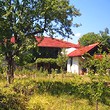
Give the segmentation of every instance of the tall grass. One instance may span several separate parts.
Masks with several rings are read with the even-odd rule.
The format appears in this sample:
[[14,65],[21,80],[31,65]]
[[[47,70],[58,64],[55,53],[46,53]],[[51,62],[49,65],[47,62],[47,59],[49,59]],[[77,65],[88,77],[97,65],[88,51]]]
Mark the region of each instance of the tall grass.
[[[62,81],[62,74],[56,74],[58,73],[50,74],[48,75],[46,70],[44,73],[40,71],[30,70],[26,70],[24,69],[20,71],[17,70],[15,74],[15,79],[13,84],[7,86],[6,83],[4,75],[1,75],[0,84],[0,110],[4,110],[8,109],[13,110],[57,110],[95,110],[95,104],[93,101],[91,104],[90,90],[91,84],[90,80],[88,76],[82,76],[70,74],[66,73],[64,76]],[[99,102],[99,110],[109,110],[110,108],[110,88],[104,86],[103,100]],[[97,86],[97,83],[95,83],[91,85],[95,86],[93,87]]]
[[[35,94],[37,95],[32,96],[29,102],[28,101],[28,106],[29,110],[94,110],[95,108],[94,104],[92,105],[89,104],[88,100],[84,99],[79,99],[72,96],[64,95],[57,97],[58,96],[53,96],[46,94],[41,95]],[[102,104],[99,104],[100,108],[100,110],[109,110],[110,108],[110,107]]]

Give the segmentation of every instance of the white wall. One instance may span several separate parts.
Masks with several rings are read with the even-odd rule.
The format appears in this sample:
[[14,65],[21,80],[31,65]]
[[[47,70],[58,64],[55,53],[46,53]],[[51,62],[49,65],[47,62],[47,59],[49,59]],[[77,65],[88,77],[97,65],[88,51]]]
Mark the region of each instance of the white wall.
[[69,48],[65,49],[66,51],[66,53],[67,55],[77,49],[75,48]]
[[67,62],[67,72],[71,72],[71,58],[69,58]]
[[67,64],[67,72],[70,72],[76,74],[80,74],[80,70],[81,72],[80,68],[81,68],[79,64],[80,58],[81,57],[72,57],[74,58],[69,58]]

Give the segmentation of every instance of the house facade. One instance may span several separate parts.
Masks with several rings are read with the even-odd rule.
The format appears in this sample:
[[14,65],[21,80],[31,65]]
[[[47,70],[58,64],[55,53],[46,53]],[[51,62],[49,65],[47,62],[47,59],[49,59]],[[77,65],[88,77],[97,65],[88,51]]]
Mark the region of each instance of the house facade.
[[79,61],[80,63],[80,57],[72,57],[68,59],[67,64],[67,72],[76,74],[80,74],[81,70],[81,67]]
[[[86,53],[90,53],[88,54],[93,55],[97,50],[99,43],[92,44],[87,46],[81,47],[80,46],[80,45],[75,44],[65,41],[49,37],[44,37],[38,45],[39,48],[41,48],[41,52],[43,52],[43,50],[45,50],[44,53],[46,54],[48,53],[48,55],[43,56],[42,58],[57,58],[59,51],[60,53],[63,48],[67,49],[66,50],[66,53],[68,57],[67,65],[66,69],[68,73],[79,74],[84,74],[82,73],[86,70],[83,68],[82,69],[81,62],[85,61],[84,60],[84,59],[83,55]],[[41,38],[37,37],[36,36],[36,40],[39,42]],[[55,68],[53,67],[52,66],[52,65],[47,66],[50,68]],[[48,52],[46,52],[45,48],[46,49],[49,50],[49,53]],[[50,56],[49,54],[50,53],[51,53]],[[55,66],[54,64],[53,66]]]
[[37,57],[44,58],[57,58],[59,51],[60,53],[63,48],[68,49],[69,49],[69,53],[78,48],[79,48],[79,45],[75,44],[62,40],[50,37],[42,37],[44,38],[38,37],[37,36],[35,37],[37,42],[39,42],[39,44],[37,45],[39,49],[39,56]]
[[[36,58],[40,58],[43,59],[48,58],[46,59],[51,58],[56,59],[59,53],[61,53],[61,50],[64,49],[66,50],[66,53],[68,57],[67,65],[66,69],[68,73],[79,74],[84,74],[82,73],[86,70],[83,68],[82,68],[81,64],[84,60],[85,59],[83,55],[86,53],[89,53],[90,55],[94,55],[94,54],[98,49],[99,43],[95,43],[87,46],[82,47],[78,44],[74,44],[63,40],[62,39],[58,39],[50,37],[41,37],[35,36],[37,43],[38,49],[39,47],[39,51],[36,55]],[[45,64],[41,63],[43,64],[38,65],[43,67],[45,66],[49,69],[53,68],[55,69],[54,67],[58,65],[54,64],[48,63]],[[15,43],[15,39],[13,36],[10,41],[13,43]],[[105,51],[106,49],[104,46],[103,50]],[[95,57],[103,57],[98,55],[98,56]]]
[[[63,40],[50,37],[41,37],[35,36],[37,43],[38,41],[37,47],[38,45],[38,50],[39,50],[37,54],[36,52],[36,58],[46,59],[53,58],[51,59],[56,59],[59,53],[61,53],[62,48],[63,49],[66,49],[66,53],[68,57],[67,65],[66,69],[68,73],[79,74],[83,74],[84,70],[85,71],[83,67],[82,69],[81,62],[85,61],[83,56],[85,53],[89,53],[90,55],[94,55],[94,54],[97,50],[99,43],[92,44],[87,46],[82,47],[78,44],[74,44]],[[46,63],[44,62],[43,64],[43,62],[40,64],[38,64],[39,69],[42,65],[42,67],[48,69],[49,71],[53,68],[54,69],[59,65],[53,64],[49,63],[51,62]],[[15,39],[16,38],[12,37],[11,42],[14,43],[15,43]]]
[[[59,56],[57,55],[62,52],[62,49],[66,49],[67,54],[68,54],[73,51],[79,48],[81,46],[76,44],[75,44],[62,40],[54,38],[48,37],[44,37],[43,39],[40,37],[35,37],[38,42],[41,42],[38,44],[39,50],[39,55],[36,57],[44,59],[47,58],[47,59],[51,58],[55,59]],[[46,63],[41,63],[43,64],[39,63],[38,65],[38,69],[41,65],[44,69],[46,66],[46,69],[50,71],[50,69],[54,68],[52,69],[57,69],[59,68],[58,65],[54,64],[56,63],[52,64],[51,65],[48,61],[48,63],[44,64]],[[67,70],[66,67],[65,69]]]
[[82,56],[86,53],[90,53],[89,54],[93,55],[96,50],[99,43],[96,43],[88,46],[87,46],[79,48],[75,50],[68,54],[68,58],[69,56],[67,63],[67,72],[69,72],[75,74],[83,74],[84,70],[81,66],[80,62],[81,64],[81,60],[83,62],[84,61],[84,57]]

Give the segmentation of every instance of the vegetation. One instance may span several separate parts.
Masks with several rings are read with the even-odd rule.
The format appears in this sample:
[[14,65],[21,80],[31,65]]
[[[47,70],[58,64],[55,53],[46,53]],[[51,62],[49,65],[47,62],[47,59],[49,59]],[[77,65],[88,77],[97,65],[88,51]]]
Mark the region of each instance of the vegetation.
[[[61,35],[64,37],[68,37],[74,33],[71,32],[73,32],[71,28],[73,25],[72,26],[73,17],[80,16],[80,14],[78,10],[73,6],[70,6],[69,1],[67,0],[41,0],[0,0],[0,47],[0,55],[1,53],[4,57],[7,65],[7,79],[9,83],[12,83],[14,78],[14,73],[16,60],[19,61],[25,60],[25,57],[22,56],[28,55],[27,53],[38,44],[35,39],[34,35],[39,35],[43,36],[43,34],[44,32],[51,36],[54,36],[56,33]],[[30,58],[31,53],[27,58]]]
[[[0,72],[3,74],[0,74],[0,110],[61,110],[95,110],[93,109],[100,110],[110,110],[110,75],[109,71],[110,67],[110,57],[104,52],[101,58],[97,59],[93,56],[86,57],[83,63],[84,68],[88,68],[88,75],[81,76],[65,73],[65,76],[62,77],[60,74],[57,74],[56,70],[52,69],[52,74],[48,74],[48,70],[41,67],[38,71],[36,68],[36,63],[31,63],[36,60],[37,63],[53,64],[55,63],[62,68],[61,73],[63,73],[66,65],[67,57],[64,50],[63,54],[59,54],[57,59],[47,58],[49,59],[44,59],[38,58],[37,61],[35,55],[40,53],[37,51],[36,46],[39,42],[36,42],[34,35],[38,35],[43,36],[43,33],[46,33],[53,37],[56,33],[61,35],[64,37],[68,37],[71,35],[73,35],[71,27],[72,25],[73,17],[80,16],[79,11],[75,7],[70,5],[68,0],[8,0],[0,0]],[[101,30],[100,34],[89,33],[85,35],[79,40],[82,45],[88,45],[92,43],[99,42],[103,45],[109,49],[110,47],[110,36],[107,28],[103,33]],[[8,84],[5,80],[7,75]],[[49,49],[46,53],[47,57],[48,55]],[[35,54],[33,51],[35,50],[37,53]],[[16,70],[15,65],[18,65]],[[15,81],[14,78],[14,71],[15,73]],[[44,57],[46,55],[43,53]],[[51,57],[52,51],[50,55]]]
[[109,29],[107,28],[106,27],[104,31],[100,31],[100,35],[102,38],[102,39],[101,42],[102,40],[101,44],[105,46],[109,49],[110,49],[110,40]]
[[52,63],[50,64],[55,63],[56,63],[56,59],[52,58],[38,58],[36,61],[36,63]]
[[79,39],[79,43],[83,46],[86,46],[94,43],[101,42],[101,36],[92,32],[90,33],[88,33],[84,35]]
[[98,103],[98,102],[102,100],[103,102],[104,100],[103,98],[107,97],[103,94],[105,90],[103,89],[105,89],[104,85],[108,83],[108,82],[105,81],[104,76],[108,77],[108,78],[110,82],[110,71],[107,72],[108,69],[109,71],[110,67],[110,56],[108,55],[104,52],[101,57],[96,57],[96,55],[92,56],[89,55],[88,58],[86,55],[85,62],[83,62],[82,66],[87,69],[88,69],[88,73],[92,83],[92,84],[96,83],[94,84],[96,85],[91,85],[91,91],[90,89],[91,93],[90,94],[93,101],[96,101],[96,110],[99,110]]
[[107,27],[104,31],[100,31],[100,33],[98,34],[96,34],[93,32],[88,33],[84,35],[79,39],[79,43],[83,46],[85,46],[95,43],[99,42],[100,43],[105,46],[105,47],[110,48],[110,41],[109,30]]
[[[59,74],[55,74],[57,75],[53,78],[54,77],[45,76],[41,76],[34,78],[31,76],[28,73],[26,77],[16,77],[15,82],[9,86],[7,85],[6,81],[0,80],[0,86],[1,84],[0,93],[0,109],[3,110],[9,109],[14,110],[45,110],[49,109],[54,110],[75,110],[73,109],[82,110],[94,110],[95,108],[95,103],[96,102],[92,101],[91,93],[94,86],[94,90],[98,85],[95,83],[91,82],[89,77],[87,76],[81,76],[69,74],[67,74],[64,78],[62,83],[62,76]],[[109,100],[110,94],[110,89],[108,86],[104,85],[102,88],[104,89],[103,94],[102,100],[99,101],[99,106],[100,110],[109,110],[110,108],[110,98]],[[104,78],[106,80],[107,80],[105,76]]]
[[[34,65],[29,63],[27,67],[23,66],[23,68],[18,68],[15,72],[15,77],[14,83],[9,86],[4,79],[5,74],[1,74],[0,77],[0,86],[1,84],[0,93],[0,109],[5,110],[5,109],[18,110],[36,110],[36,109],[40,110],[44,110],[49,109],[54,110],[54,109],[58,110],[62,109],[63,110],[69,110],[73,109],[82,110],[94,110],[96,107],[96,110],[106,110],[110,109],[110,74],[106,71],[110,66],[110,56],[105,53],[103,53],[102,57],[98,59],[95,58],[95,56],[91,56],[87,57],[87,55],[84,63],[83,61],[83,66],[87,68],[88,66],[88,75],[82,76],[75,75],[66,73],[62,78],[61,74],[55,74],[57,73],[53,70],[52,69],[52,74],[48,74],[47,70],[43,71],[42,72],[43,67],[38,71]],[[61,61],[60,64],[65,63],[60,59],[66,58],[68,57],[60,56],[58,57]],[[43,60],[47,62],[49,61],[47,60]],[[48,59],[51,60],[53,59]]]
[[57,61],[57,65],[60,66],[63,71],[65,70],[68,58],[67,54],[66,53],[65,49],[62,49],[62,53],[59,53],[58,56]]

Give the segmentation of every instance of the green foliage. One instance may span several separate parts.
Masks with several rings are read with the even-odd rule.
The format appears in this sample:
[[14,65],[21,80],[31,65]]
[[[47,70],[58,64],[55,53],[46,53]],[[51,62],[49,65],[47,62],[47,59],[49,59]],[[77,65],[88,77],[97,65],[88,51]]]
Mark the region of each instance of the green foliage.
[[[106,77],[104,76],[110,77],[108,73],[107,74],[107,69],[109,69],[110,67],[110,56],[105,53],[103,53],[101,58],[95,58],[95,55],[93,56],[86,57],[85,62],[84,61],[82,67],[83,65],[83,67],[88,69],[88,73],[92,83],[92,85],[90,85],[89,90],[90,99],[93,101],[96,101],[96,110],[98,110],[98,103],[99,101],[103,101],[105,99],[104,94],[105,90],[104,92],[105,87],[106,89],[105,85],[105,81],[106,81],[104,77]],[[110,102],[110,100],[107,102],[105,100],[105,103],[107,103]],[[110,81],[110,78],[108,78],[109,80],[107,81]],[[109,91],[109,88],[108,89]]]
[[[8,66],[8,72],[7,79],[11,79],[7,81],[10,83],[13,81],[14,75],[14,67],[16,60],[18,64],[19,60],[24,64],[31,62],[30,61],[31,54],[28,54],[31,49],[35,48],[38,43],[35,38],[34,35],[39,35],[43,36],[43,34],[44,32],[51,36],[55,36],[56,32],[64,37],[68,37],[73,34],[73,32],[71,28],[72,26],[73,17],[80,16],[79,10],[78,10],[73,6],[70,5],[68,0],[42,0],[13,0],[0,0],[0,47],[0,54],[4,55]],[[24,60],[27,60],[23,62],[22,61]]]
[[110,40],[109,29],[107,28],[106,27],[104,31],[100,31],[100,36],[102,37],[101,44],[108,48],[109,50],[110,48]]
[[110,58],[109,53],[107,56],[107,53],[103,52],[105,53],[101,54],[101,57],[100,55],[98,59],[96,56],[97,55],[91,56],[89,54],[89,57],[86,56],[85,60],[82,65],[84,68],[88,68],[88,73],[91,73],[89,74],[94,76],[95,73],[99,75],[100,77],[106,75],[106,76],[110,75],[107,73],[107,69],[109,69],[110,67]]
[[29,64],[27,63],[32,63],[33,61],[33,56],[34,58],[33,53],[30,53],[29,51],[25,53],[24,53],[19,57],[15,56],[15,61],[17,65],[22,66]]
[[[35,79],[29,78],[19,79],[15,79],[15,82],[8,87],[8,85],[4,85],[6,84],[0,82],[1,87],[0,92],[0,109],[7,110],[11,109],[14,110],[37,110],[35,109],[42,110],[47,110],[51,108],[53,110],[70,110],[74,109],[81,110],[94,110],[94,98],[98,96],[101,96],[101,100],[99,100],[99,106],[100,110],[109,110],[110,108],[110,98],[109,100],[110,94],[110,88],[105,85],[100,84],[97,82],[91,83],[88,81],[87,83],[87,78],[88,76],[78,76],[78,75],[70,77],[70,75],[66,77],[68,78],[64,78],[63,82],[61,81],[61,77],[56,77],[53,79],[54,78],[43,77],[45,78],[38,77]],[[96,93],[100,93],[100,90],[103,89],[103,91],[101,94],[101,95]],[[92,103],[88,102],[91,101]]]
[[6,70],[7,66],[5,60],[4,62],[4,57],[1,53],[0,55],[0,73],[2,73],[3,74]]
[[52,58],[38,58],[36,61],[36,63],[48,63],[52,64],[56,63],[56,59]]
[[[37,95],[35,95],[30,99],[28,108],[32,110],[36,110],[36,108],[39,108],[39,110],[50,110],[48,109],[55,110],[94,110],[94,106],[89,104],[87,100],[83,99],[79,99],[71,96],[66,95],[58,96],[60,97],[56,96],[51,96],[47,94],[41,95],[35,94]],[[110,107],[102,104],[100,104],[100,110],[109,110]]]
[[38,90],[37,89],[35,84],[37,83],[33,80],[28,80],[30,79],[27,80],[21,79],[21,81],[17,81],[13,86],[13,90],[18,94],[19,93],[26,96],[31,95],[36,91],[34,90]]
[[66,66],[68,57],[66,53],[65,49],[63,49],[61,54],[60,52],[58,55],[57,61],[57,65],[61,67],[61,69],[63,69],[64,70]]
[[[62,70],[61,71],[64,71],[65,68],[66,68],[67,60],[68,58],[67,55],[65,53],[64,54],[60,54],[58,55],[58,58],[55,59],[54,58],[39,58],[36,61],[37,64],[45,64],[46,65],[46,64],[49,64],[52,65],[52,64],[55,64],[56,66],[59,66]],[[52,73],[54,73],[53,71]],[[57,72],[58,72],[58,69]],[[52,70],[51,71],[52,71]],[[60,70],[59,71],[60,71]],[[42,71],[43,72],[43,71]]]
[[90,33],[88,33],[84,35],[79,39],[79,43],[83,46],[86,46],[94,43],[101,42],[101,36],[92,32]]
[[15,74],[15,76],[21,79],[28,78],[33,78],[40,77],[44,77],[48,75],[48,71],[47,70],[43,70],[42,66],[40,69],[40,70],[35,69],[37,68],[26,67],[28,66],[24,67],[21,67],[21,69],[16,69]]
[[95,43],[100,42],[98,43],[102,43],[100,44],[109,49],[110,47],[110,39],[109,30],[107,27],[104,31],[100,31],[100,33],[98,34],[93,33],[95,32],[90,32],[84,35],[79,39],[79,43],[83,46],[85,46]]
[[[39,94],[43,95],[44,94],[48,94],[52,96],[59,96],[57,97],[64,95],[73,96],[80,99],[86,99],[91,103],[89,104],[94,104],[94,100],[97,100],[102,103],[108,105],[110,104],[110,99],[109,101],[110,93],[109,95],[110,91],[110,87],[109,89],[103,82],[97,83],[99,82],[86,83],[88,82],[84,83],[83,79],[76,77],[78,78],[78,82],[77,79],[73,81],[67,80],[64,79],[62,83],[59,78],[59,80],[54,80],[54,81],[49,79],[43,80],[42,79],[40,80],[25,79],[24,81],[24,79],[20,81],[15,82],[13,86],[13,90],[18,94],[18,93],[26,96],[32,96],[36,94],[36,93]],[[83,81],[80,81],[80,83],[79,83],[79,79]]]
[[95,99],[97,101],[101,101],[101,100],[103,96],[103,94],[104,90],[103,92],[104,88],[104,83],[102,82],[97,82],[99,83],[95,83],[94,86],[92,83],[90,93],[91,94],[91,98],[94,102]]
[[36,79],[30,79],[28,78],[27,80],[27,78],[15,81],[15,83],[13,85],[13,90],[17,93],[23,94],[27,96],[32,95],[36,93],[42,94],[47,93],[53,95],[61,95],[65,94],[72,95],[76,94],[78,95],[80,91],[78,93],[78,85],[82,84],[81,83],[80,79],[81,80],[83,79],[78,78],[78,77],[77,75],[78,80],[77,82],[77,79],[73,80],[67,79],[62,82],[61,79],[61,78],[56,79],[56,77],[54,78],[55,80],[48,78],[50,79],[44,77],[44,79],[41,78],[40,80],[40,78]]
[[[68,36],[73,33],[70,27],[72,26],[72,21],[74,16],[80,16],[80,14],[78,10],[73,6],[70,6],[69,1],[65,0],[52,0],[54,1],[49,0],[35,1],[37,0],[30,1],[32,0],[23,1],[25,0],[18,1],[20,0],[16,1],[11,0],[9,1],[5,0],[1,0],[0,3],[1,9],[0,20],[1,18],[0,23],[1,40],[3,43],[4,39],[7,39],[8,45],[9,46],[8,49],[13,50],[17,49],[18,50],[23,51],[23,49],[27,50],[35,46],[34,44],[35,38],[32,36],[36,34],[41,34],[41,35],[45,32],[49,33],[49,35],[52,35],[58,33],[64,36]],[[15,37],[15,44],[9,42],[13,34]],[[4,50],[1,51],[7,51],[7,47],[3,46]],[[57,25],[59,26],[56,26]],[[29,37],[26,37],[27,36]]]
[[46,100],[44,100],[40,98],[39,97],[41,96],[36,97],[38,96],[35,96],[31,98],[28,104],[28,105],[27,109],[30,110],[45,110],[45,107],[48,103],[47,104]]
[[0,90],[0,110],[26,110],[26,97],[24,97],[18,94],[19,95],[12,93],[10,92],[12,91],[8,92],[4,92]]

